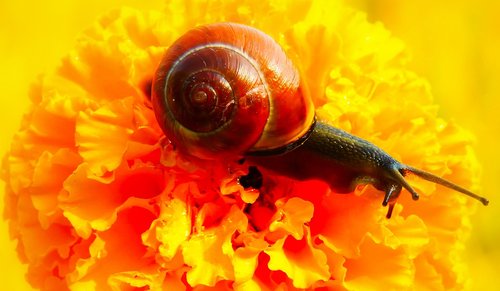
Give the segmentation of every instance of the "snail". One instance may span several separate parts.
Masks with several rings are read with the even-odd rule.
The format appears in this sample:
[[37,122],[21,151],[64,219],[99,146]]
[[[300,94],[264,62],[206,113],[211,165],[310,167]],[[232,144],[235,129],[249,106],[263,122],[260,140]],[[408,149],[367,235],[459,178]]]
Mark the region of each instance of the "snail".
[[389,207],[387,218],[391,215],[394,204],[403,188],[409,192],[414,200],[419,199],[419,195],[405,179],[406,175],[411,174],[452,189],[478,200],[485,205],[489,204],[487,199],[431,173],[403,164],[372,143],[316,119],[314,105],[297,69],[278,43],[264,32],[248,26],[232,23],[216,23],[195,28],[184,34],[167,49],[153,78],[152,91],[152,102],[157,120],[168,139],[184,153],[203,159],[220,159],[230,157],[247,157],[251,163],[299,180],[320,179],[328,183],[331,189],[339,193],[351,193],[358,184],[372,184],[376,189],[386,192],[381,205]]

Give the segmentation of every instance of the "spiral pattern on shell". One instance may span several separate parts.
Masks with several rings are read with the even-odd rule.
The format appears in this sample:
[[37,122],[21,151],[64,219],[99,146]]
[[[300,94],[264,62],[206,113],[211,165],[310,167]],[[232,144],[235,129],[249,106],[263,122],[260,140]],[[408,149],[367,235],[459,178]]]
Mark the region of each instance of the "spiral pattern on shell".
[[222,156],[235,155],[242,155],[249,152],[261,152],[283,147],[299,139],[310,129],[314,119],[314,110],[312,102],[300,81],[299,73],[280,46],[269,36],[258,30],[247,26],[231,23],[219,23],[202,26],[189,31],[172,44],[166,52],[153,79],[153,106],[160,125],[168,138],[181,149],[192,155],[202,158],[211,159]]

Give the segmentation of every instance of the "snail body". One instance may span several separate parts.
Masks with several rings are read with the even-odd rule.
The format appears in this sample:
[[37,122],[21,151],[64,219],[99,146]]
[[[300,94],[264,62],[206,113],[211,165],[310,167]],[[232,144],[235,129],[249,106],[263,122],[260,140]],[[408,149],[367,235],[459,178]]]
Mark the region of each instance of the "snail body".
[[166,52],[155,74],[152,87],[152,99],[154,111],[160,126],[168,138],[184,153],[204,159],[217,159],[223,157],[248,157],[250,162],[299,180],[320,179],[328,183],[332,189],[340,193],[349,193],[359,184],[372,184],[378,189],[385,192],[383,205],[390,205],[388,217],[396,199],[403,188],[410,192],[414,200],[418,199],[418,193],[405,181],[404,176],[411,173],[433,182],[446,186],[480,201],[487,206],[488,200],[437,176],[401,163],[373,144],[367,141],[315,119],[314,106],[305,86],[301,81],[300,75],[281,47],[270,37],[257,29],[235,23],[218,23],[199,27],[189,31],[172,44]]

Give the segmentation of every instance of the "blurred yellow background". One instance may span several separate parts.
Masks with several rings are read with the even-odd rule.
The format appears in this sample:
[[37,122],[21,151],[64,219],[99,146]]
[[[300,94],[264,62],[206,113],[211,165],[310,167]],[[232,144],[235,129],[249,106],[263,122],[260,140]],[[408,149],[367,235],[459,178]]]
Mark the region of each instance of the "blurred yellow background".
[[[498,264],[500,260],[500,224],[494,220],[500,211],[500,197],[495,190],[500,172],[500,160],[498,156],[500,147],[500,37],[500,2],[492,0],[469,1],[465,0],[447,1],[345,0],[349,4],[367,12],[369,21],[380,21],[395,35],[405,41],[413,56],[411,68],[429,80],[437,103],[441,105],[441,115],[474,132],[477,137],[476,149],[483,167],[483,194],[490,198],[491,204],[488,208],[479,207],[473,222],[474,229],[468,247],[468,264],[474,283],[470,290],[493,290],[492,282],[497,282]],[[0,87],[2,91],[0,99],[0,122],[3,126],[0,132],[0,155],[8,150],[10,139],[18,127],[22,114],[28,106],[27,92],[30,84],[38,74],[53,68],[74,44],[77,35],[96,20],[98,16],[115,7],[123,5],[145,9],[162,7],[164,1],[118,0],[59,1],[48,0],[40,2],[0,1]],[[20,264],[15,253],[15,243],[9,240],[6,222],[0,221],[0,257],[3,263],[0,269],[0,278],[4,290],[32,290],[22,276],[26,267]],[[0,181],[1,194],[5,185]],[[1,199],[0,209],[4,209]]]

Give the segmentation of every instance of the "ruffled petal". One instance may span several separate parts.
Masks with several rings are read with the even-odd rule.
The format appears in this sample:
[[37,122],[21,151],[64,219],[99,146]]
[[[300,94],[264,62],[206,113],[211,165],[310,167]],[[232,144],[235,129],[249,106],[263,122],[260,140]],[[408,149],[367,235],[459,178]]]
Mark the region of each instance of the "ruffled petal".
[[76,152],[73,152],[68,149],[63,148],[55,153],[45,152],[39,158],[34,168],[31,189],[31,198],[34,208],[38,210],[42,215],[40,217],[40,222],[44,225],[50,224],[50,217],[56,217],[59,212],[59,195],[61,195],[61,188],[67,176],[70,175],[81,161],[81,159]]
[[184,201],[174,197],[172,200],[163,202],[161,206],[159,217],[152,223],[149,230],[142,235],[143,241],[146,246],[153,248],[155,253],[158,252],[158,256],[167,262],[173,259],[182,245],[188,238],[191,232],[191,221],[188,207]]
[[88,164],[88,171],[97,176],[103,176],[116,169],[120,165],[127,148],[128,141],[132,133],[133,109],[132,111],[133,101],[132,97],[126,99],[113,102],[106,106],[101,107],[95,111],[82,113],[77,120],[76,131],[76,142],[79,149],[79,153]]
[[268,229],[272,232],[282,231],[293,236],[297,240],[303,239],[305,224],[310,221],[313,215],[314,207],[311,202],[294,197],[286,201],[280,200],[276,202],[277,210],[274,218]]
[[307,288],[316,282],[320,280],[326,281],[330,278],[330,274],[327,263],[327,259],[324,253],[313,246],[311,240],[310,234],[308,232],[300,241],[291,236],[279,240],[264,252],[270,256],[269,265],[269,270],[282,270],[292,281],[295,288]]
[[138,198],[145,199],[153,197],[159,194],[163,191],[164,185],[163,174],[161,170],[152,165],[144,164],[138,163],[130,166],[126,165],[122,165],[116,172],[114,177],[112,183],[100,181],[100,178],[88,174],[89,170],[88,164],[82,163],[67,179],[64,184],[66,194],[60,197],[60,206],[63,211],[65,216],[73,223],[75,230],[85,237],[88,237],[93,229],[102,231],[107,229],[114,223],[119,207],[123,205],[127,199],[134,198]]
[[[79,281],[84,282],[93,281],[96,285],[96,290],[109,288],[111,283],[119,284],[123,281],[118,279],[120,276],[114,280],[109,281],[113,274],[125,274],[131,270],[136,270],[143,273],[147,273],[147,270],[153,266],[154,261],[154,257],[146,257],[147,249],[142,243],[141,234],[147,230],[154,218],[153,214],[149,210],[139,207],[130,207],[121,211],[118,215],[116,221],[108,230],[101,232],[97,232],[94,241],[90,247],[90,256],[78,261],[78,266],[75,271],[70,277],[70,283]],[[124,238],[126,238],[126,247],[124,247]]]
[[397,290],[405,290],[411,287],[414,279],[415,269],[411,259],[402,248],[396,249],[392,249],[388,247],[374,243],[370,238],[367,238],[360,247],[360,256],[355,259],[347,259],[344,265],[347,270],[345,281],[345,287],[350,290],[378,290],[382,289]]
[[187,281],[191,286],[201,285],[213,286],[220,280],[234,280],[234,271],[231,259],[234,255],[234,251],[232,243],[232,237],[237,232],[243,233],[248,228],[248,222],[246,216],[234,206],[229,212],[227,217],[225,217],[218,227],[206,230],[197,234],[193,234],[189,240],[183,246],[183,255],[185,263],[193,268],[187,272]]
[[311,232],[316,235],[330,248],[337,253],[347,257],[354,257],[359,255],[359,248],[366,236],[370,233],[379,235],[382,230],[380,222],[384,217],[376,214],[380,208],[380,202],[364,196],[332,194],[323,198],[320,205],[316,205],[315,214],[315,219],[311,223]]

